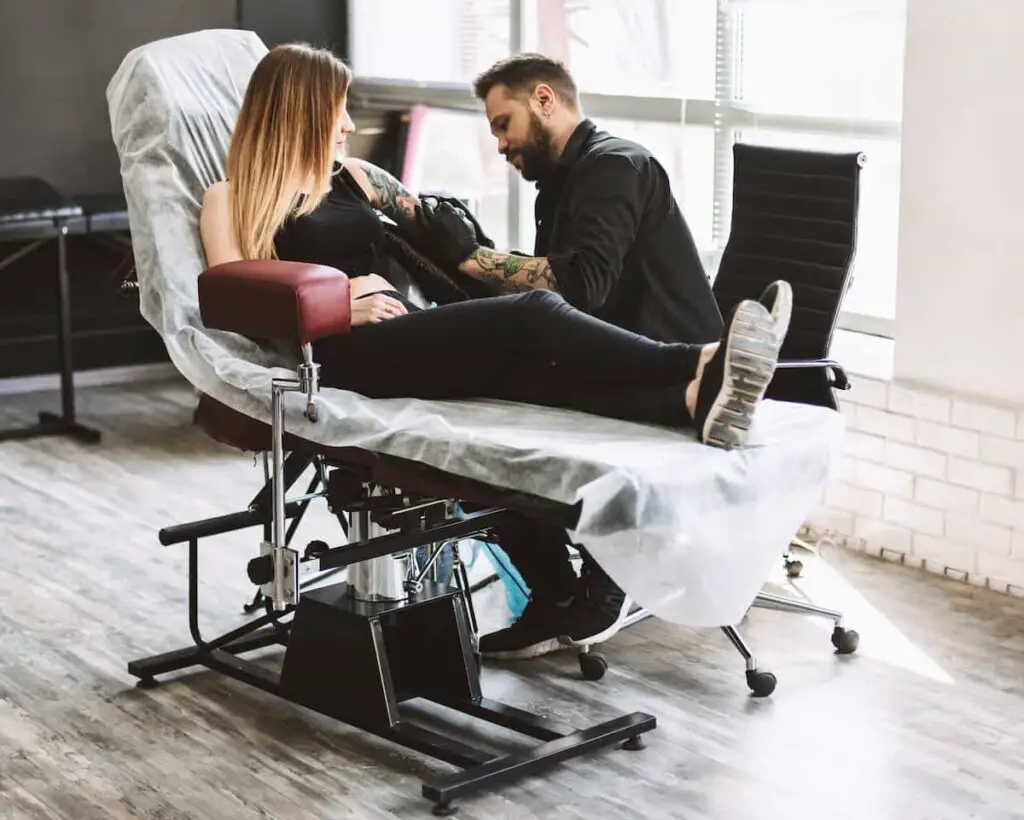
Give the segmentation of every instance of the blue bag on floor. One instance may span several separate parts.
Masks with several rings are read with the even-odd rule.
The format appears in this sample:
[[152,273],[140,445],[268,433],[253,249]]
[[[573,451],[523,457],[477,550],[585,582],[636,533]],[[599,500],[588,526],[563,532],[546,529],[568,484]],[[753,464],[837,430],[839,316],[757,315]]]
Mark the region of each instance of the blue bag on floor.
[[528,602],[530,591],[526,583],[504,551],[498,546],[488,542],[483,543],[484,550],[505,590],[507,606],[516,620],[520,617]]

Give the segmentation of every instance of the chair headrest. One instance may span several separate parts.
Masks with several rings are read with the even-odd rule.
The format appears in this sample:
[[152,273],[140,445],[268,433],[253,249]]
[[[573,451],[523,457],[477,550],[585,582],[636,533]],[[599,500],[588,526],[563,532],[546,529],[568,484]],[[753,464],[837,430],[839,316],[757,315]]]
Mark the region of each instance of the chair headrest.
[[268,49],[254,32],[224,29],[199,31],[155,41],[136,48],[128,53],[108,84],[106,92],[112,136],[123,163],[143,161],[157,151],[161,157],[173,156],[178,170],[199,180],[203,188],[222,177],[224,160],[244,94],[253,70]]

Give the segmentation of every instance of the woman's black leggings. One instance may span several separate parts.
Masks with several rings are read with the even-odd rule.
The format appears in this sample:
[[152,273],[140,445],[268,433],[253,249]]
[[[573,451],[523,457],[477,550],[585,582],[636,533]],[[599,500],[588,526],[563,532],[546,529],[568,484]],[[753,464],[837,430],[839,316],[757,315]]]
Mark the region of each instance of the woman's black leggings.
[[569,305],[559,295],[539,290],[519,294],[466,301],[419,311],[378,323],[356,326],[350,332],[316,342],[315,358],[321,364],[321,383],[377,398],[464,399],[489,398],[571,409],[619,419],[670,426],[685,426],[692,423],[684,402],[685,386],[695,377],[701,345],[659,343],[599,320]]

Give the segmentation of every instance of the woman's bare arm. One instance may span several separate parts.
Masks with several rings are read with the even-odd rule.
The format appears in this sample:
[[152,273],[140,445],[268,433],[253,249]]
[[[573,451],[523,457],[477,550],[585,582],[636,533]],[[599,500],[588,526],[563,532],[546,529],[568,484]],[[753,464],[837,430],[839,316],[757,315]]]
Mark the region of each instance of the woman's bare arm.
[[211,186],[204,194],[200,219],[200,232],[206,258],[207,268],[220,264],[243,259],[243,255],[235,239],[230,208],[228,182],[218,182]]

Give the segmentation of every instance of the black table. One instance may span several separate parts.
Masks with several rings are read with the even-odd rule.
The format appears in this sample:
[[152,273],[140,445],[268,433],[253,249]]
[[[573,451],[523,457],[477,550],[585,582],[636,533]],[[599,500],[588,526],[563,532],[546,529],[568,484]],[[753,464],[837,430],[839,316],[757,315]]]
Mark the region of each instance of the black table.
[[[122,199],[110,196],[82,197],[72,201],[39,177],[0,178],[0,244],[13,242],[28,243],[0,260],[0,271],[52,240],[57,242],[57,334],[61,400],[61,414],[41,412],[37,424],[18,429],[0,430],[0,441],[32,438],[49,435],[68,435],[83,442],[96,443],[101,439],[99,432],[80,423],[76,419],[70,289],[67,259],[66,237],[70,234],[113,237],[128,230],[127,212]],[[130,246],[130,240],[119,239],[121,246]]]

